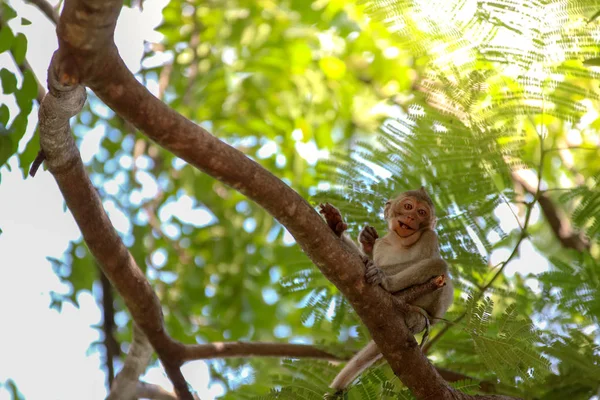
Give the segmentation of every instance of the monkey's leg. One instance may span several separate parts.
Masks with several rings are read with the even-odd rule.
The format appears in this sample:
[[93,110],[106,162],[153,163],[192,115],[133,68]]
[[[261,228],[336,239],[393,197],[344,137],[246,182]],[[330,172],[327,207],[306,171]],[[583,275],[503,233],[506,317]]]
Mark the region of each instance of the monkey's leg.
[[339,210],[330,204],[329,203],[319,204],[319,211],[323,216],[328,225],[332,230],[338,237],[342,237],[342,234],[347,230],[348,226],[343,220],[342,216]]
[[421,344],[420,342],[420,347],[422,350],[427,341],[429,336],[430,326],[429,318],[425,317],[426,327],[425,326],[425,331],[422,337]]
[[430,317],[428,313],[422,308],[418,306],[413,305],[409,305],[409,307],[413,313],[420,315],[424,318],[424,328],[422,323],[420,317],[418,321],[415,320],[416,315],[408,315],[405,317],[409,330],[414,334],[424,331],[421,341],[420,346],[421,350],[426,343],[429,335],[430,327]]

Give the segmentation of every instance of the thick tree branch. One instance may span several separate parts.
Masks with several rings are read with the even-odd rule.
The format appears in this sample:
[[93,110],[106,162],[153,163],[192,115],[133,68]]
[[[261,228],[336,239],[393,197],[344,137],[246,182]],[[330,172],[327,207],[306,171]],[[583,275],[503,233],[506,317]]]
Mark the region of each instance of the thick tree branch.
[[[289,230],[303,250],[347,298],[367,327],[384,356],[405,385],[420,399],[508,398],[497,396],[469,396],[451,389],[424,356],[405,326],[401,313],[395,312],[394,298],[382,289],[367,285],[363,278],[363,265],[359,256],[349,252],[326,226],[313,208],[294,191],[273,175],[232,147],[218,140],[202,128],[173,111],[149,93],[126,68],[113,43],[114,28],[122,3],[116,0],[67,0],[58,27],[59,47],[53,71],[63,83],[88,85],[111,108],[142,130],[152,139],[181,158],[246,195],[268,211]],[[182,360],[183,347],[165,334],[158,301],[150,286],[112,229],[95,191],[87,178],[73,141],[65,143],[65,137],[54,147],[48,142],[43,148],[52,150],[48,155],[48,163],[83,234],[86,242],[125,301],[134,319],[147,336],[161,359],[180,397],[189,400],[189,392],[182,389],[182,376],[172,374],[175,370],[166,360]]]
[[534,196],[537,194],[537,200],[544,215],[550,226],[552,231],[563,247],[574,249],[581,252],[590,250],[590,242],[580,232],[574,231],[568,219],[564,217],[547,194],[543,193],[537,193],[537,186],[531,183],[522,175],[517,172],[512,172],[512,179],[521,186],[526,191]]

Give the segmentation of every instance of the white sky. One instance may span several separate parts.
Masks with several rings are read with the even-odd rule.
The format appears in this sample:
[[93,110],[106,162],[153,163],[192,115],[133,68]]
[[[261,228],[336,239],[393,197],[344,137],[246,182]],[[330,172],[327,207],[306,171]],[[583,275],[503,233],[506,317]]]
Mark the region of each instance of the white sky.
[[[12,378],[27,400],[103,399],[106,395],[105,378],[99,353],[88,354],[90,343],[99,339],[98,331],[91,326],[101,322],[100,310],[90,292],[79,296],[80,310],[65,302],[61,313],[49,309],[51,291],[64,292],[65,288],[54,274],[46,257],[61,258],[70,241],[79,237],[79,232],[70,214],[63,211],[64,203],[52,176],[41,169],[35,179],[23,179],[17,167],[17,160],[14,156],[10,162],[12,173],[6,167],[1,170],[0,199],[0,265],[2,272],[0,283],[0,383]],[[124,9],[117,25],[116,40],[122,56],[131,70],[138,71],[143,49],[143,40],[160,41],[160,36],[152,30],[160,21],[160,11],[167,0],[145,0],[143,14],[138,10]],[[34,7],[19,1],[10,1],[18,14],[32,21],[32,25],[17,29],[26,34],[29,41],[27,57],[41,83],[45,82],[46,70],[57,44],[54,26]],[[208,386],[208,369],[202,361],[185,365],[184,373],[189,382],[204,400],[209,400],[223,393],[219,385]],[[547,268],[547,263],[527,241],[521,249],[521,258],[512,262],[505,270],[509,276],[515,273],[540,272]],[[506,205],[496,210],[504,229],[508,231],[517,227],[512,214]],[[82,145],[82,156],[89,159],[97,149],[98,138],[95,132],[91,132]],[[152,368],[144,379],[170,389],[171,385],[160,368]],[[300,143],[297,149],[310,163],[316,162],[309,156],[316,153],[310,144]],[[29,130],[21,144],[21,150],[31,135],[37,120],[36,110],[30,116]],[[0,56],[0,67],[17,71],[7,54]],[[492,254],[492,264],[502,261],[510,251],[502,249]],[[0,94],[0,104],[6,102],[13,112],[15,106],[13,98]],[[171,205],[180,211],[194,207],[188,203]],[[10,394],[0,387],[0,400],[10,400]]]

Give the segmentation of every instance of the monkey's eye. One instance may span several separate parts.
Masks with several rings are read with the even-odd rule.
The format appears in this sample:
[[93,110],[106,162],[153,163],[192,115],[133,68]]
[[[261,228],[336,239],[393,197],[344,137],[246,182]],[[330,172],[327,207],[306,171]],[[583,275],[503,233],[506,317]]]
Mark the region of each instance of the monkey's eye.
[[423,209],[419,209],[418,212],[419,215],[422,216],[426,216],[427,214],[427,212]]
[[405,203],[403,206],[405,210],[411,210],[413,209],[413,205],[409,203]]

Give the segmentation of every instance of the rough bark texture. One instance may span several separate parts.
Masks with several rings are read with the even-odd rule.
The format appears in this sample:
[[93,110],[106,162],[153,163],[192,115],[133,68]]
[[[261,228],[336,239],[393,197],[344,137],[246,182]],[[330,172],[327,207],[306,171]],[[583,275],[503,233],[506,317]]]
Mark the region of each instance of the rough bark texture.
[[[50,71],[65,86],[81,84],[88,86],[111,108],[169,151],[205,172],[238,190],[263,207],[288,229],[301,247],[328,279],[334,283],[349,301],[368,328],[373,338],[398,377],[419,399],[509,399],[502,396],[469,396],[451,389],[423,354],[405,326],[401,312],[397,312],[395,299],[381,288],[367,285],[364,279],[364,268],[359,256],[348,251],[307,202],[279,179],[237,150],[218,140],[201,127],[179,115],[149,93],[126,68],[113,42],[113,31],[123,2],[115,0],[67,0],[58,26],[59,46]],[[108,277],[124,299],[136,323],[146,335],[159,356],[181,399],[192,399],[178,367],[185,358],[185,347],[171,339],[164,330],[161,309],[157,297],[119,238],[103,210],[97,193],[89,181],[68,127],[68,116],[43,115],[43,106],[40,114],[46,121],[41,140],[49,168],[55,177],[70,209],[75,217],[87,244]],[[51,102],[61,101],[61,93],[57,91]]]

